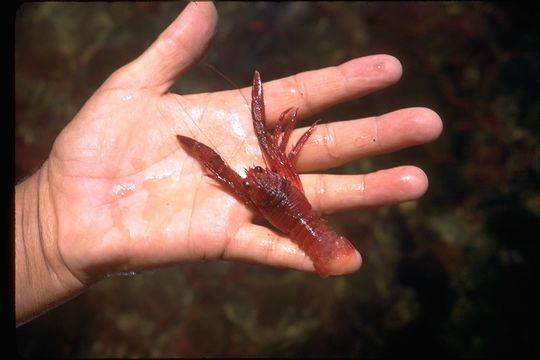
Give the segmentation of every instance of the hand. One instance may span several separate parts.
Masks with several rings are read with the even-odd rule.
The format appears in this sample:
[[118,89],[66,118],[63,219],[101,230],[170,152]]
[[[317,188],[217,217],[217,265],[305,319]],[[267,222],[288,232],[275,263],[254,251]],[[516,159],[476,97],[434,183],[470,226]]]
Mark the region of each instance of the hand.
[[[51,154],[38,172],[16,188],[16,299],[18,320],[27,318],[77,292],[110,273],[139,271],[188,261],[222,259],[249,261],[268,265],[313,271],[313,264],[288,238],[264,227],[252,224],[253,213],[206,176],[199,164],[181,149],[175,135],[183,134],[213,147],[239,174],[244,167],[262,163],[246,98],[250,101],[250,88],[185,96],[166,92],[169,88],[201,55],[209,43],[217,20],[217,13],[212,2],[189,3],[183,12],[139,58],[112,74],[90,99],[55,141]],[[434,140],[442,130],[440,118],[429,109],[413,108],[400,110],[381,116],[318,126],[300,155],[298,166],[300,172],[310,172],[334,167],[359,157],[387,152]],[[271,127],[282,111],[290,106],[299,107],[299,116],[305,118],[337,103],[357,98],[393,83],[401,77],[401,66],[395,58],[384,54],[352,60],[340,66],[302,73],[264,84],[267,118]],[[405,166],[363,175],[345,176],[314,174],[301,176],[309,200],[316,210],[326,212],[401,202],[422,196],[427,187],[427,178],[420,168]],[[305,129],[297,129],[288,143],[292,144]],[[36,294],[38,304],[28,304],[27,296]],[[26,227],[33,217],[38,227]]]

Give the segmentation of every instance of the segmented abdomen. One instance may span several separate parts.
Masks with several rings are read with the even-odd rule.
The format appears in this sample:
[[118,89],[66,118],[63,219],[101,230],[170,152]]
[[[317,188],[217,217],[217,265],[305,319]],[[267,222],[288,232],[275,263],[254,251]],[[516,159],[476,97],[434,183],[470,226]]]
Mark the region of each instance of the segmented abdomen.
[[303,193],[288,183],[273,204],[266,209],[259,207],[262,213],[269,222],[277,228],[288,234],[291,238],[306,254],[313,262],[317,273],[323,277],[339,272],[340,261],[349,257],[356,251],[347,238],[338,235],[330,229],[325,220],[316,214]]

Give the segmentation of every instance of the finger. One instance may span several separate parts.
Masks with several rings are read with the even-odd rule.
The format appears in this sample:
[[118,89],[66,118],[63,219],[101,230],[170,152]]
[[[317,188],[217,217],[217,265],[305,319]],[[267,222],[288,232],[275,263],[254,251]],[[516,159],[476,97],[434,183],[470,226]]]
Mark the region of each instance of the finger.
[[125,87],[148,88],[155,90],[160,93],[164,93],[189,67],[201,57],[208,46],[214,33],[218,17],[214,4],[210,2],[190,2],[177,18],[167,27],[147,50],[139,57],[116,72],[107,80],[106,85],[113,87]]
[[[288,238],[262,226],[250,224],[240,229],[230,243],[223,255],[224,259],[247,261],[275,267],[281,267],[311,272],[315,271],[313,263],[297,245]],[[361,258],[358,252],[356,258],[352,258],[348,263],[344,264],[340,272],[344,274],[353,272],[359,269],[361,265]]]
[[[297,164],[298,170],[303,172],[326,169],[338,166],[361,157],[376,155],[392,152],[400,149],[433,141],[442,133],[442,122],[438,114],[428,108],[409,108],[399,110],[379,116],[356,120],[317,125],[310,137],[300,152]],[[302,128],[294,131],[287,147],[290,149],[308,128]]]
[[308,200],[316,211],[327,212],[341,211],[358,208],[373,207],[398,203],[419,198],[427,191],[428,181],[426,174],[419,168],[412,166],[402,166],[362,175],[328,175],[316,174],[302,175],[301,178]]
[[277,80],[264,83],[264,96],[267,120],[270,125],[276,122],[281,112],[290,107],[299,107],[299,116],[303,118],[310,116],[336,104],[354,99],[390,85],[398,81],[402,73],[401,63],[391,55],[374,55],[354,59],[338,66],[324,68],[317,70],[304,72]]

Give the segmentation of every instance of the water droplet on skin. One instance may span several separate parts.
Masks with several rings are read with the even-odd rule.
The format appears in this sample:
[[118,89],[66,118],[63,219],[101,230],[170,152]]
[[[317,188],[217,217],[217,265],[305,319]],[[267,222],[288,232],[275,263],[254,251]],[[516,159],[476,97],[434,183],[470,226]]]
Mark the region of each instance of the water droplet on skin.
[[133,97],[133,95],[131,94],[126,94],[128,95],[124,95],[121,99],[124,101],[128,101],[132,99]]
[[116,272],[107,274],[106,277],[117,276],[131,276],[136,275],[136,272],[132,271],[128,271],[124,272],[120,271],[121,272]]
[[403,175],[398,179],[403,183],[410,183],[415,180],[415,177],[409,174],[405,174],[407,175]]
[[383,62],[379,62],[375,64],[374,67],[377,71],[382,72],[385,70],[385,63]]
[[355,185],[354,187],[357,192],[361,194],[363,194],[365,191],[365,183],[362,179],[362,181]]
[[131,183],[123,183],[115,186],[112,191],[117,196],[122,198],[127,196],[131,194],[135,191],[135,185]]

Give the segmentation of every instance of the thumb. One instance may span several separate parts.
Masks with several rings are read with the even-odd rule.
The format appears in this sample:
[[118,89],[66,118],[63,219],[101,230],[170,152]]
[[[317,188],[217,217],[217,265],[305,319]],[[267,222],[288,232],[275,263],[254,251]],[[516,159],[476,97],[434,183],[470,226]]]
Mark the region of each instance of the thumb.
[[214,3],[204,1],[202,2],[190,2],[177,18],[168,26],[143,54],[111,75],[103,85],[107,87],[136,88],[152,88],[162,94],[194,63],[202,56],[214,34],[218,16]]

